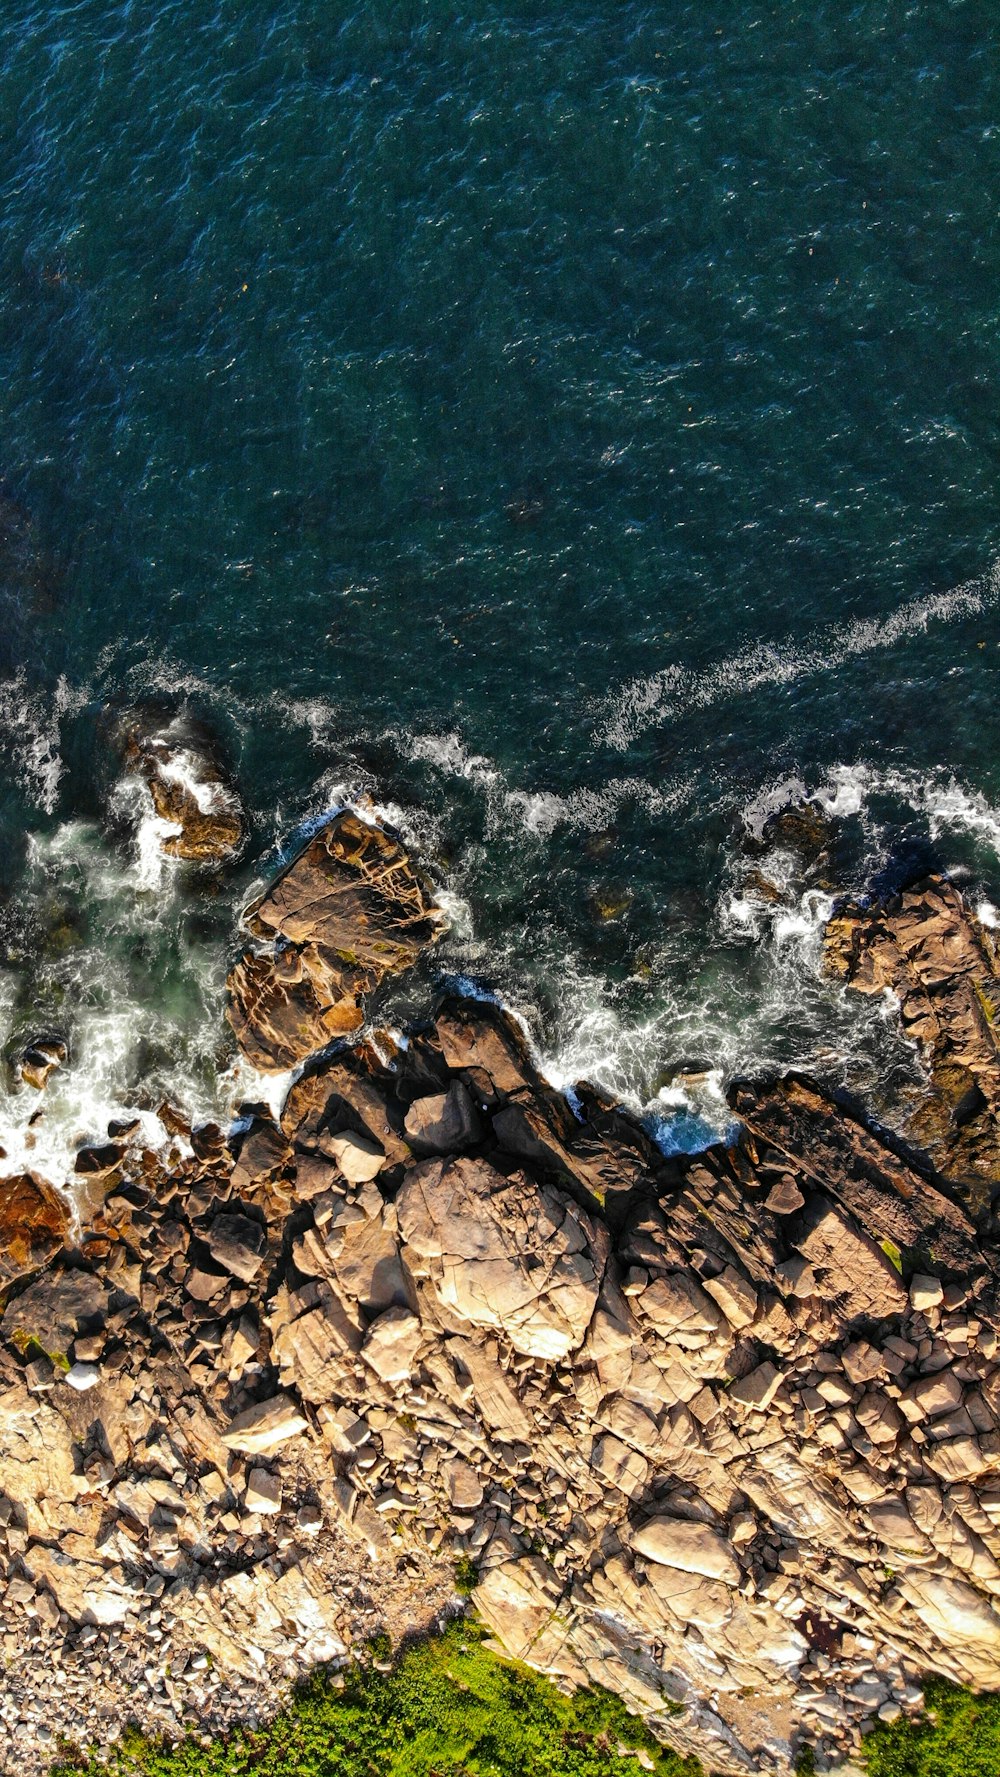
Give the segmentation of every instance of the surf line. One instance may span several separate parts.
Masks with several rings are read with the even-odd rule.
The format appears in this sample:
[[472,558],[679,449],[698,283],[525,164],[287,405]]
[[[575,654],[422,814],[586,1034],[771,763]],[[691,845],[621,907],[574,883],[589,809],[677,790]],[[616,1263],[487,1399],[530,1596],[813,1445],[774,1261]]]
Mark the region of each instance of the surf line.
[[753,643],[703,673],[673,664],[651,675],[632,679],[595,706],[594,742],[623,752],[644,730],[693,709],[705,708],[730,696],[742,696],[767,686],[778,686],[835,669],[847,659],[889,648],[935,622],[946,623],[981,614],[994,606],[1000,596],[1000,558],[981,575],[949,591],[917,598],[883,618],[860,618],[817,632],[802,645]]

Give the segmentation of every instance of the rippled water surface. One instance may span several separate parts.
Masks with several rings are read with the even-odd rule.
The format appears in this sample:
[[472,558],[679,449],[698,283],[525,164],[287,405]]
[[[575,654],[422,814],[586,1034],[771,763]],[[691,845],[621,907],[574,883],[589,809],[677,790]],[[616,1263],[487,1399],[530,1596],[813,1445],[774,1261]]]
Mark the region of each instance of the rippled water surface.
[[[847,1006],[816,974],[818,932],[831,895],[901,857],[972,866],[988,896],[1000,873],[1000,503],[1000,42],[994,9],[970,0],[912,5],[577,5],[234,3],[8,3],[0,17],[0,854],[6,1043],[43,1024],[70,1036],[71,1066],[38,1127],[23,1093],[0,1105],[9,1155],[58,1167],[63,1147],[145,1086],[209,1108],[228,1059],[217,1009],[236,908],[295,828],[347,796],[387,808],[453,897],[456,925],[439,963],[535,1009],[537,1038],[556,1078],[589,1071],[669,1115],[681,1103],[674,1075],[798,1060],[890,1095],[912,1070],[880,1008]],[[230,760],[253,821],[250,850],[221,887],[168,874],[154,887],[115,804],[108,711],[158,697],[209,722]],[[840,821],[832,854],[816,863],[772,844],[763,865],[749,854],[769,809],[806,796]],[[710,1080],[673,1136],[713,1109]]]

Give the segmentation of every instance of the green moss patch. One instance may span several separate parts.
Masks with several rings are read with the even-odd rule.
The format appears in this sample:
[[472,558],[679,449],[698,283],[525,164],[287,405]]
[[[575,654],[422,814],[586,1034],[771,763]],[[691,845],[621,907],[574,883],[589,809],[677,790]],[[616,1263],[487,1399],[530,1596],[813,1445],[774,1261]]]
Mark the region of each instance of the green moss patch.
[[968,1690],[934,1678],[926,1684],[926,1709],[917,1721],[902,1719],[892,1724],[878,1724],[864,1743],[863,1762],[868,1777],[997,1777],[1000,1772],[1000,1694],[978,1696]]

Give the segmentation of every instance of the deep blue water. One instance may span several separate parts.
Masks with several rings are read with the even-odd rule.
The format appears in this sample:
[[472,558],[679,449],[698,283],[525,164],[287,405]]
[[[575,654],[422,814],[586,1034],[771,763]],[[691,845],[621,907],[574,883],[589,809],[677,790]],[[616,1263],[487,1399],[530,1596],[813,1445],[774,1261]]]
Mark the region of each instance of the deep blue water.
[[[645,1101],[679,1064],[732,1070],[794,1058],[890,1091],[907,1069],[878,1013],[846,1006],[814,977],[819,904],[793,869],[777,916],[743,893],[746,828],[766,804],[813,794],[846,813],[834,874],[848,888],[910,845],[1000,887],[1000,585],[992,574],[1000,549],[1000,30],[988,4],[518,4],[342,6],[334,0],[7,4],[0,19],[0,651],[4,780],[0,809],[9,1040],[40,1017],[74,1026],[81,1095],[63,1108],[82,1125],[151,1070],[176,1092],[218,1060],[218,987],[237,906],[278,842],[345,794],[387,806],[462,908],[440,967],[487,982],[533,1012],[555,1072],[590,1068]],[[185,704],[217,730],[253,820],[250,849],[221,896],[184,881],[141,895],[107,801],[120,765],[108,743],[106,710],[157,695]]]

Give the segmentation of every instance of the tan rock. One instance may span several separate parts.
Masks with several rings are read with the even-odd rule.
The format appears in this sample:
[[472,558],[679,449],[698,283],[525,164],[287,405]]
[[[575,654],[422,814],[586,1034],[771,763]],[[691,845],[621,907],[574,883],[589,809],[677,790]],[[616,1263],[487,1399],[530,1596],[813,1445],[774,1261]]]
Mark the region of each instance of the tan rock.
[[591,1467],[610,1485],[632,1498],[645,1488],[649,1475],[649,1462],[639,1453],[609,1434],[595,1440],[591,1458]]
[[747,1279],[730,1264],[718,1277],[706,1280],[703,1287],[714,1299],[722,1311],[730,1326],[739,1331],[751,1325],[756,1317],[758,1305],[757,1292]]
[[770,1361],[766,1361],[746,1376],[735,1381],[729,1389],[730,1398],[755,1411],[765,1412],[782,1382],[782,1374]]
[[903,1393],[900,1402],[901,1408],[908,1418],[916,1422],[932,1420],[940,1415],[953,1411],[961,1405],[963,1394],[962,1385],[951,1370],[942,1370],[934,1374],[919,1378]]
[[943,1287],[938,1279],[917,1273],[911,1280],[909,1293],[911,1306],[917,1313],[940,1306],[943,1299]]
[[235,1417],[222,1435],[222,1441],[228,1448],[251,1454],[261,1454],[301,1434],[308,1429],[308,1424],[292,1397],[286,1394],[279,1394],[269,1399],[257,1403]]
[[248,1512],[263,1515],[272,1515],[280,1512],[282,1497],[282,1489],[280,1477],[268,1470],[260,1468],[252,1468],[248,1476],[244,1504]]
[[343,1131],[328,1138],[329,1150],[344,1178],[350,1183],[359,1184],[374,1178],[384,1167],[386,1157],[380,1146],[372,1137],[352,1131]]
[[608,1233],[555,1187],[534,1185],[518,1173],[506,1179],[483,1160],[424,1161],[407,1174],[396,1203],[406,1260],[412,1271],[427,1276],[443,1305],[469,1324],[503,1329],[519,1353],[558,1362],[582,1343],[596,1303],[608,1251]]
[[725,1537],[703,1524],[676,1518],[659,1516],[652,1519],[631,1535],[631,1547],[649,1561],[721,1581],[731,1587],[739,1584],[741,1570]]
[[411,1374],[423,1336],[419,1318],[405,1309],[396,1307],[386,1311],[375,1320],[369,1330],[362,1347],[362,1357],[382,1380],[389,1383],[400,1383]]

